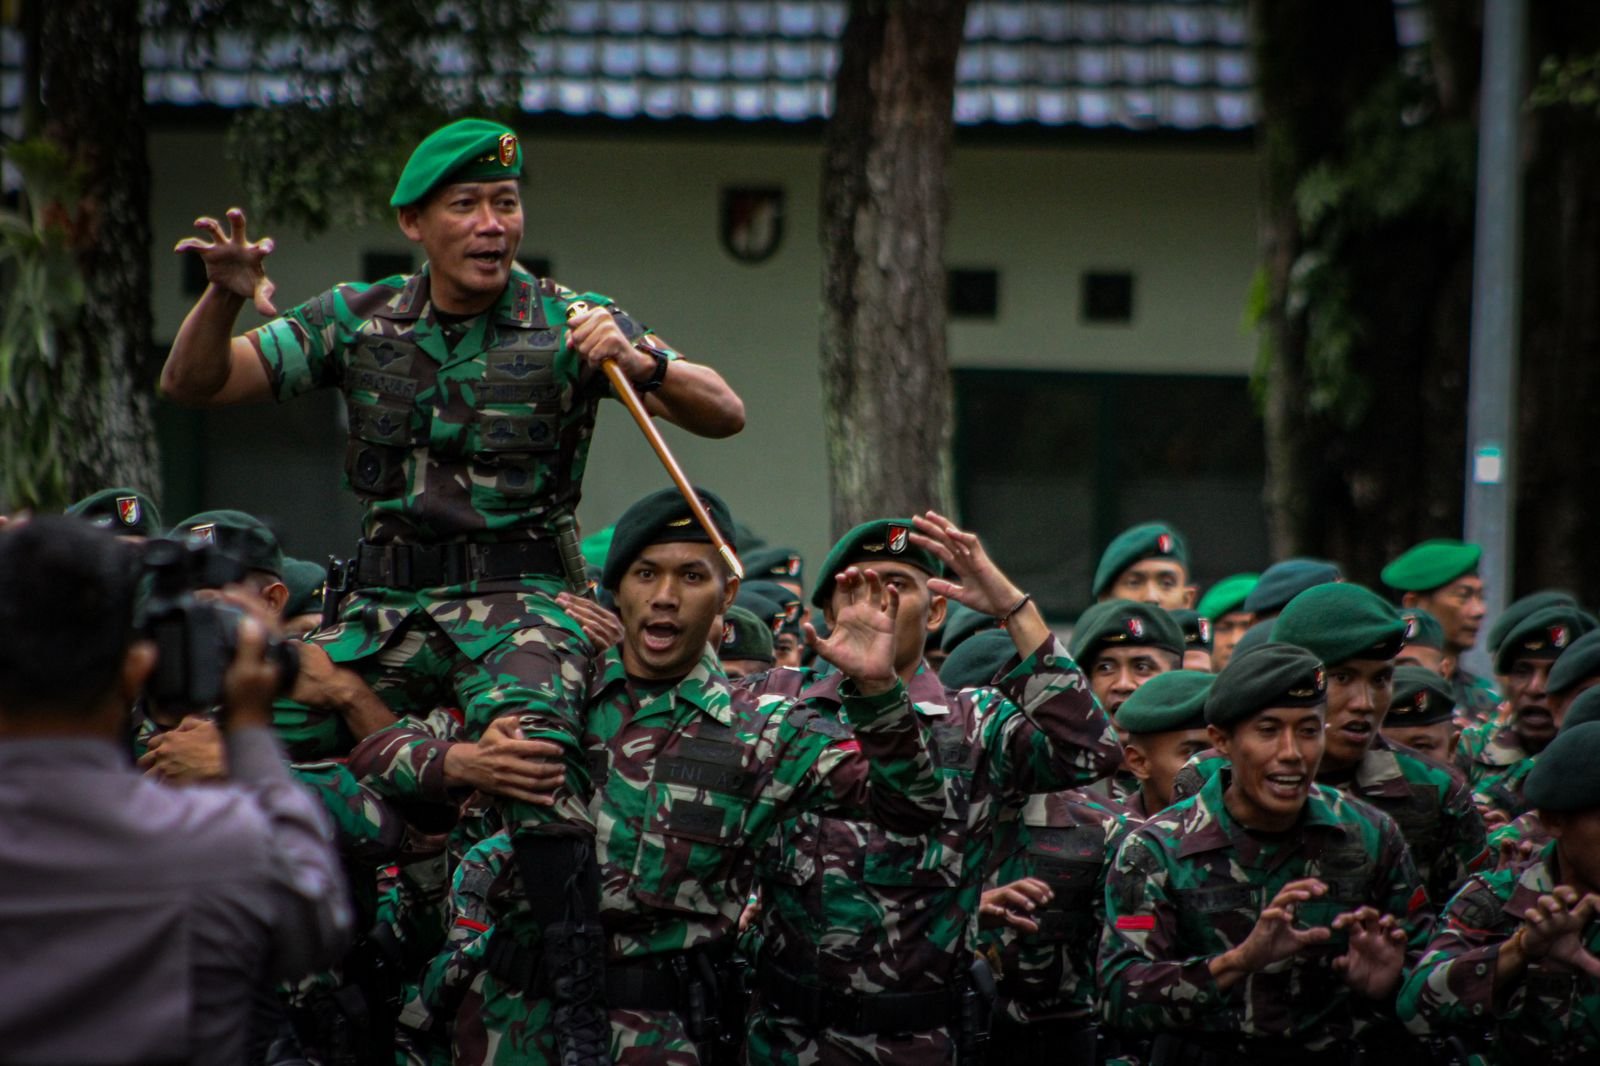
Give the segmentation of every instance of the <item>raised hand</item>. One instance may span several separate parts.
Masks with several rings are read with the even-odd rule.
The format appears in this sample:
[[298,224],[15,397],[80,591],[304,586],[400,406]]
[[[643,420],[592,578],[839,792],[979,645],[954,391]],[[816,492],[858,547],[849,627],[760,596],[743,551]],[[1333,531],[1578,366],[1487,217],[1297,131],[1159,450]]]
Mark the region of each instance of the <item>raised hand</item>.
[[914,528],[909,537],[913,543],[938,557],[958,580],[930,579],[929,590],[935,594],[945,596],[981,613],[997,617],[1012,607],[1023,594],[991,560],[976,535],[960,529],[946,517],[932,510],[913,518]]
[[1036,878],[1026,878],[983,892],[980,899],[979,922],[982,928],[994,928],[1008,925],[1030,933],[1038,931],[1038,923],[1030,916],[1038,907],[1053,899],[1053,892],[1045,882]]
[[205,265],[208,282],[227,292],[252,300],[257,311],[264,316],[275,316],[277,311],[271,299],[276,286],[265,274],[264,259],[274,250],[275,244],[270,237],[253,243],[247,238],[245,214],[241,209],[231,207],[226,214],[229,229],[225,234],[219,221],[207,216],[196,220],[195,227],[213,238],[209,242],[197,237],[184,238],[175,245],[174,252],[196,251]]
[[1345,954],[1335,959],[1333,965],[1351,989],[1370,999],[1382,1000],[1390,996],[1398,985],[1405,960],[1406,934],[1391,915],[1381,913],[1370,905],[1335,917],[1333,929],[1349,931],[1349,946]]
[[1530,962],[1546,959],[1557,961],[1596,978],[1600,978],[1600,960],[1585,947],[1583,936],[1585,927],[1600,907],[1600,899],[1592,894],[1581,895],[1568,885],[1558,885],[1549,894],[1540,896],[1534,905],[1526,910],[1522,938],[1523,955]]
[[896,682],[894,647],[899,604],[898,589],[885,585],[876,570],[853,566],[845,569],[836,579],[835,601],[838,605],[829,638],[821,639],[809,622],[803,623],[807,642],[818,654],[852,680],[863,694],[871,695],[889,691]]
[[1259,916],[1255,925],[1244,941],[1233,952],[1238,968],[1245,973],[1252,973],[1292,956],[1307,947],[1327,941],[1333,933],[1323,926],[1300,930],[1294,927],[1296,905],[1326,894],[1327,888],[1323,882],[1313,877],[1290,882],[1283,887]]

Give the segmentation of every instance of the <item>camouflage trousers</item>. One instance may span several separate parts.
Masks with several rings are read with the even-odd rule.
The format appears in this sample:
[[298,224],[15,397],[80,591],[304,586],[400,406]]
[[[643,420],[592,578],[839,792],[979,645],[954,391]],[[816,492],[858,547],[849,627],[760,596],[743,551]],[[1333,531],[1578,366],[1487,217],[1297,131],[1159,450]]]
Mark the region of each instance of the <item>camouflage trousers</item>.
[[[524,996],[521,991],[507,988],[491,974],[483,973],[475,980],[456,1017],[453,1032],[453,1066],[557,1066],[558,1062],[553,1031],[551,1001]],[[702,1059],[694,1041],[686,1034],[682,1019],[672,1011],[609,1010],[611,1029],[610,1050],[613,1066],[701,1066]]]
[[799,1021],[757,1009],[751,1016],[747,1035],[746,1060],[752,1066],[771,1064],[786,1066],[946,1066],[957,1062],[957,1046],[951,1029],[940,1029],[911,1034],[849,1034],[831,1030],[806,1030]]

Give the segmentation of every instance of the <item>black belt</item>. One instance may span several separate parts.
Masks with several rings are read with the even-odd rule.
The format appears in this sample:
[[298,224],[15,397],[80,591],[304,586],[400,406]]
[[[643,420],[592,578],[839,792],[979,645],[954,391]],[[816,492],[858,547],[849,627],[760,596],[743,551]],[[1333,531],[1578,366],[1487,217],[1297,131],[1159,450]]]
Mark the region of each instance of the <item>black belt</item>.
[[[672,959],[693,953],[675,953],[644,960],[610,960],[605,967],[605,1002],[608,1009],[682,1012],[686,996],[685,982],[672,970]],[[538,966],[538,954],[509,936],[497,933],[490,936],[485,953],[486,968],[497,977],[516,988],[528,991],[543,988],[546,978]]]
[[956,995],[953,989],[910,993],[860,993],[827,989],[787,973],[763,958],[758,965],[756,985],[765,1006],[777,1014],[796,1019],[807,1029],[830,1030],[853,1035],[881,1033],[923,1032],[952,1026],[958,1019]]
[[354,579],[357,586],[405,589],[427,589],[462,584],[467,582],[513,578],[529,575],[560,575],[564,572],[558,546],[552,541],[523,540],[492,543],[451,542],[438,544],[404,544],[376,545],[360,542],[354,562]]

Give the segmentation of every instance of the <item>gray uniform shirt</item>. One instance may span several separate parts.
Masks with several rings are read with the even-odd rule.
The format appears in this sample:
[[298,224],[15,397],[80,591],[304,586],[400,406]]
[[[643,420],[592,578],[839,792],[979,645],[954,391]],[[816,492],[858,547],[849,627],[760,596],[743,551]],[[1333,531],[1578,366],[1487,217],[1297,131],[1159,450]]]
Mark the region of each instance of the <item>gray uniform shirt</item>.
[[313,799],[291,780],[270,731],[252,728],[229,733],[230,785],[176,788],[146,780],[113,744],[91,739],[0,740],[0,1058],[9,1063],[236,1063],[242,1060],[251,995],[266,979],[294,977],[331,962],[347,941],[351,919],[330,829]]

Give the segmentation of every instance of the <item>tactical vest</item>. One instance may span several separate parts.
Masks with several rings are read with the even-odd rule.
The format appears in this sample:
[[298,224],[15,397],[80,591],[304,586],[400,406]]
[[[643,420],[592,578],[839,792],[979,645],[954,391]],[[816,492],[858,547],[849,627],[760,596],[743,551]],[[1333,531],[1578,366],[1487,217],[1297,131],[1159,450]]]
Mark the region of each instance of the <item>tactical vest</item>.
[[[537,508],[575,504],[578,488],[572,477],[572,458],[587,426],[576,418],[563,433],[564,397],[571,397],[577,384],[556,371],[564,324],[547,322],[537,284],[515,275],[509,284],[520,287],[513,306],[526,314],[526,320],[491,311],[485,327],[484,350],[465,363],[452,365],[446,381],[441,381],[441,366],[414,338],[425,276],[413,275],[396,298],[372,313],[363,323],[351,349],[341,385],[348,411],[349,431],[345,470],[355,492],[365,502],[398,499],[424,491],[429,465],[464,468],[467,485],[481,485]],[[552,468],[555,476],[544,483],[548,499],[536,499],[541,487],[536,471],[541,465]]]

